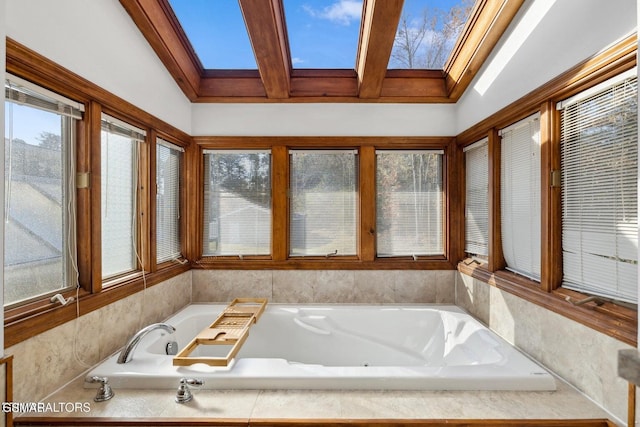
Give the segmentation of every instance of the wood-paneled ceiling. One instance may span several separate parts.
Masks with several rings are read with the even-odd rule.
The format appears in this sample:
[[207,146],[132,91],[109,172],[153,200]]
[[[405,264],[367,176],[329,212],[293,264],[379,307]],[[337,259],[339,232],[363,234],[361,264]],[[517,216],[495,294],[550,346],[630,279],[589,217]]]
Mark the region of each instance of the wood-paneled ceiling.
[[258,70],[218,70],[204,69],[167,0],[119,0],[185,94],[193,102],[384,102],[407,103],[440,103],[457,102],[525,0],[477,0],[451,55],[442,70],[387,70],[404,0],[364,0],[362,21],[355,69],[296,69],[292,67],[282,0],[239,0],[240,5],[258,67]]

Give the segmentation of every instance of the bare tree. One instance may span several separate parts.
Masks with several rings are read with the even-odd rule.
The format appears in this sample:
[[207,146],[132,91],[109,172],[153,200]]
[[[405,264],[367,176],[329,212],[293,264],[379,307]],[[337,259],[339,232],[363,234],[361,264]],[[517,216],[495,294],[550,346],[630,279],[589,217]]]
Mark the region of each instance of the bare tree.
[[60,151],[62,147],[61,135],[44,131],[36,138],[40,142],[39,146],[53,150]]
[[409,68],[442,69],[446,60],[464,26],[467,18],[473,6],[473,0],[462,0],[448,11],[437,8],[425,8],[420,17],[414,18],[409,15],[403,15],[400,20],[390,60],[390,68]]

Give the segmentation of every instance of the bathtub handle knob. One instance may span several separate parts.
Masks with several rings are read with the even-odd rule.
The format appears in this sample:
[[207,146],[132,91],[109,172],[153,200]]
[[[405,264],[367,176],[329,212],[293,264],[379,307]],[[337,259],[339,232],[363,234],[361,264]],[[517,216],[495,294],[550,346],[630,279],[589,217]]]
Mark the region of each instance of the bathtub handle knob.
[[106,401],[112,398],[115,394],[112,389],[108,382],[108,378],[106,377],[93,376],[85,379],[85,382],[90,383],[99,383],[101,384],[97,391],[97,393],[93,400],[96,402],[101,402]]
[[199,379],[191,378],[181,378],[175,399],[176,402],[182,404],[189,402],[193,399],[193,395],[191,391],[190,387],[200,387],[204,385],[204,381]]

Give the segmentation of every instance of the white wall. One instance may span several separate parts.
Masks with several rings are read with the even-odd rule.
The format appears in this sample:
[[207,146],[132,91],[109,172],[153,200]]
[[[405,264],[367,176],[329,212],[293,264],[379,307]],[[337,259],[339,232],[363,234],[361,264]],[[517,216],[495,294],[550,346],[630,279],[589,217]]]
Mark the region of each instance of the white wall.
[[6,4],[6,35],[10,37],[51,60],[185,132],[190,133],[191,111],[189,102],[121,5],[117,0],[57,0],[53,1],[31,0],[3,0]]
[[341,103],[337,104],[325,103],[291,103],[289,104],[193,104],[192,109],[192,136],[208,135],[227,136],[238,135],[261,136],[455,136],[455,105],[447,104],[355,104]]
[[[580,62],[597,53],[635,30],[637,26],[636,0],[617,0],[613,1],[591,0],[527,0],[514,20],[457,105],[457,133],[461,132],[547,82]],[[528,31],[527,24],[539,22],[532,31]],[[496,64],[497,73],[491,73],[493,60]]]

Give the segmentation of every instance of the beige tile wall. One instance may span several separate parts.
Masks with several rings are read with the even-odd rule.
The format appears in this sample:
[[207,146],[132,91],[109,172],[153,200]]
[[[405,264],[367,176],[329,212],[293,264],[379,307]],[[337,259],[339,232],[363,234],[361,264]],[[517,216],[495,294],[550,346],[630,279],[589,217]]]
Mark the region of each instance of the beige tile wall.
[[371,304],[392,303],[455,303],[455,271],[395,271],[382,270],[378,271],[362,270],[291,270],[259,271],[193,270],[193,302],[227,302],[238,297],[266,298],[275,303],[367,303]]
[[50,330],[7,349],[5,353],[14,355],[14,402],[30,402],[39,401],[90,367],[121,348],[134,332],[147,325],[164,319],[191,302],[191,272],[189,271],[164,282],[148,288],[145,292],[140,292]]
[[475,316],[508,341],[528,354],[577,388],[608,411],[623,421],[627,419],[627,383],[617,376],[617,354],[620,349],[631,348],[630,346],[572,320],[543,308],[464,274],[458,273],[456,280],[457,304]]

